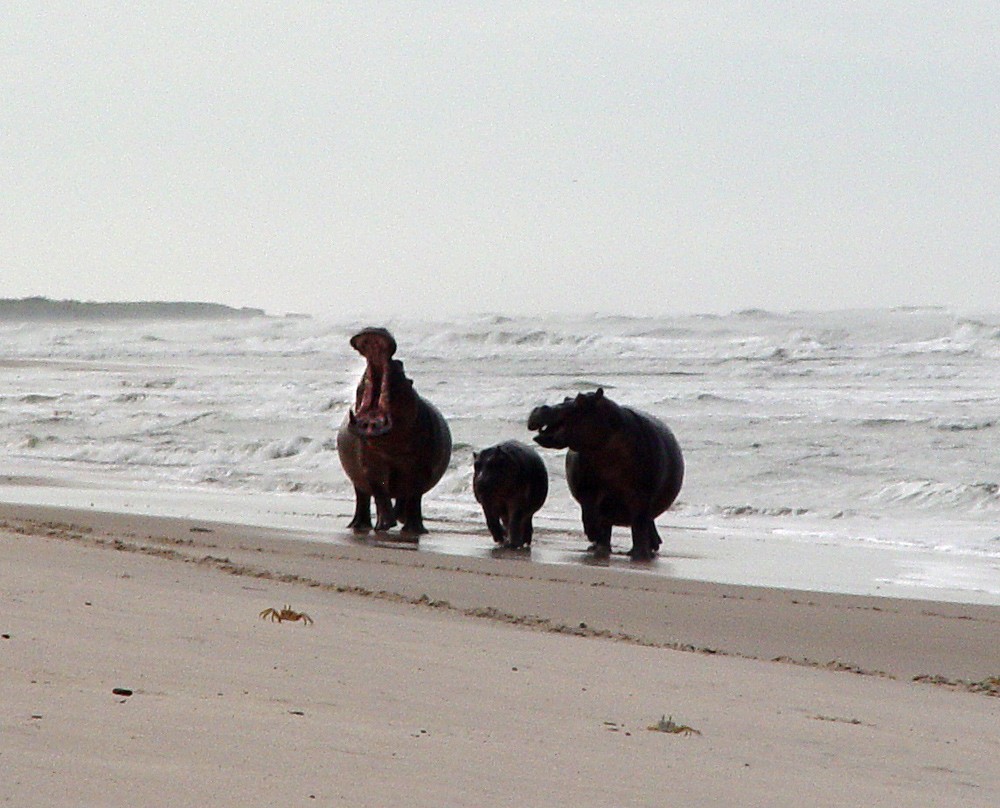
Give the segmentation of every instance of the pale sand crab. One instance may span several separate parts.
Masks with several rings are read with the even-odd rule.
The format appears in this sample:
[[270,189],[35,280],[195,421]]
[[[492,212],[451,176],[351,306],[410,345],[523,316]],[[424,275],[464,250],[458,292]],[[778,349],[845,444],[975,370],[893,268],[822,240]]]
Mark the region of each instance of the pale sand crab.
[[693,735],[691,734],[701,735],[702,733],[698,730],[686,725],[680,725],[673,722],[672,717],[663,716],[656,724],[647,727],[648,730],[674,734]]
[[293,621],[291,622],[300,621],[305,625],[309,625],[313,623],[313,619],[306,613],[293,611],[289,604],[285,604],[283,608],[279,610],[272,608],[267,608],[260,612],[260,618],[265,619],[269,618],[274,622]]

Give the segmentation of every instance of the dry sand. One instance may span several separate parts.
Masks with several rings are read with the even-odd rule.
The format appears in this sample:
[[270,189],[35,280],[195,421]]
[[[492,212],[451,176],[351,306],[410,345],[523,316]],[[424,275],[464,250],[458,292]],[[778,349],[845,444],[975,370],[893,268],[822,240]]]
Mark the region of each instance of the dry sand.
[[[630,806],[697,805],[840,806],[997,806],[1000,798],[1000,607],[867,598],[706,584],[600,568],[539,565],[527,559],[460,558],[357,543],[335,546],[258,528],[27,506],[0,506],[0,573],[4,605],[0,620],[0,802],[18,806]],[[313,617],[314,625],[261,621],[259,611],[287,603]],[[701,732],[687,736],[647,730],[664,714]]]

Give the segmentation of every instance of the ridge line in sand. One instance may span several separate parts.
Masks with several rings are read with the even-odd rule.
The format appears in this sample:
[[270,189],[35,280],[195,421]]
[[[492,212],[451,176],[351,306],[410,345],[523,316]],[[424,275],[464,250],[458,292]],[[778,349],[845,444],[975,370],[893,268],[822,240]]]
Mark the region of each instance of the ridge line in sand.
[[[802,653],[791,640],[785,653],[742,648],[721,638],[710,642],[682,639],[630,629],[628,625],[607,626],[606,614],[575,621],[559,614],[538,614],[546,604],[536,597],[531,612],[451,597],[441,581],[425,579],[424,574],[477,576],[509,586],[556,586],[588,591],[610,590],[626,598],[640,596],[680,599],[686,604],[767,604],[768,599],[780,598],[785,608],[828,610],[869,615],[954,621],[956,625],[976,624],[993,633],[1000,620],[1000,609],[943,604],[718,585],[664,578],[647,581],[632,573],[601,569],[532,566],[532,574],[524,574],[518,563],[472,558],[442,564],[442,555],[401,555],[402,551],[381,546],[321,544],[278,531],[189,520],[140,517],[145,526],[186,530],[189,536],[169,535],[170,529],[158,530],[142,537],[133,530],[109,530],[78,522],[70,511],[70,521],[10,517],[0,522],[2,531],[82,544],[101,549],[137,553],[226,573],[421,607],[553,633],[573,635],[686,652],[773,662],[895,680],[907,680],[1000,697],[1000,671],[986,670],[980,678],[958,675],[945,669],[888,669],[835,656],[825,663],[818,655]],[[374,584],[360,568],[394,568],[408,579]],[[319,577],[301,569],[303,562],[322,563],[324,575]],[[242,532],[257,534],[249,541],[240,538]],[[264,555],[277,564],[256,563]],[[204,551],[223,551],[225,556]]]

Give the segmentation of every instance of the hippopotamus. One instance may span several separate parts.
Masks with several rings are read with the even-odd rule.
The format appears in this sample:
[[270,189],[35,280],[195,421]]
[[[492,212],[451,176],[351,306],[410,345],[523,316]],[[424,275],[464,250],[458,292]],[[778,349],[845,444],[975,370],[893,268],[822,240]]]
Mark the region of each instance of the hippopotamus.
[[371,529],[371,498],[375,500],[377,512],[376,531],[387,531],[401,521],[403,534],[419,535],[427,532],[422,522],[421,498],[440,480],[448,466],[452,447],[451,433],[445,419],[436,407],[416,393],[401,361],[392,358],[398,346],[391,333],[383,328],[365,328],[351,338],[351,344],[368,362],[357,390],[355,406],[348,413],[338,433],[337,448],[343,468],[353,484],[356,497],[356,509],[349,526],[360,533]]
[[681,488],[684,471],[683,457],[678,443],[670,429],[658,419],[646,413],[616,404],[599,388],[596,392],[576,395],[555,406],[542,405],[532,410],[526,426],[539,433],[533,438],[541,447],[567,448],[566,475],[571,494],[581,505],[583,526],[593,552],[602,555],[610,554],[612,526],[631,526],[633,544],[629,554],[634,560],[650,560],[662,544],[653,520],[674,502]]
[[474,453],[474,468],[473,489],[476,500],[481,504],[491,534],[496,542],[514,548],[520,548],[531,544],[533,532],[532,518],[545,502],[548,491],[548,475],[543,461],[534,449],[518,441],[510,440]]

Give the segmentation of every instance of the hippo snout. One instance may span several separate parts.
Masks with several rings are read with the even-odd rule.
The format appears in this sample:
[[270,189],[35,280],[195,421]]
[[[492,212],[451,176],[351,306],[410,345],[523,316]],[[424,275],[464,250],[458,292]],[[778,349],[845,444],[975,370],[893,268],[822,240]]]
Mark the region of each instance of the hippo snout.
[[566,437],[563,433],[564,420],[563,413],[560,409],[545,405],[536,408],[530,413],[527,426],[529,430],[538,432],[533,438],[534,442],[543,447],[559,449],[567,447]]
[[551,416],[552,408],[547,405],[542,405],[534,408],[529,415],[527,423],[527,428],[532,431],[537,430],[547,424]]

